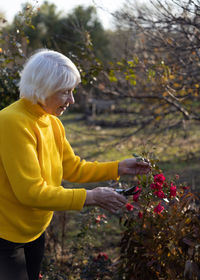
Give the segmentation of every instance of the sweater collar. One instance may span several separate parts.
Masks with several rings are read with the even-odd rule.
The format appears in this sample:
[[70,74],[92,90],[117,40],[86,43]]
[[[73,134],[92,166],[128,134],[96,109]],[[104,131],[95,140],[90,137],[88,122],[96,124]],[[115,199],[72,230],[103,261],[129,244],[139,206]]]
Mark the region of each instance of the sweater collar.
[[36,104],[25,98],[21,98],[20,101],[25,109],[26,110],[31,114],[33,115],[37,118],[42,122],[45,124],[49,124],[49,118],[50,114],[45,111],[39,104]]

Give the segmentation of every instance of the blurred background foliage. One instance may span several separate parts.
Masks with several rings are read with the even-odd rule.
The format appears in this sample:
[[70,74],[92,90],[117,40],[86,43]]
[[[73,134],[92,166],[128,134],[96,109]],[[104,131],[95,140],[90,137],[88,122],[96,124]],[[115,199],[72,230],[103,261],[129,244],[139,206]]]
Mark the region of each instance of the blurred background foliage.
[[[145,4],[133,1],[127,1],[123,8],[113,14],[113,29],[105,30],[98,16],[94,6],[78,6],[68,14],[59,11],[55,4],[45,2],[39,7],[24,2],[21,12],[17,12],[12,23],[8,23],[2,14],[0,29],[1,35],[0,102],[1,109],[18,98],[18,89],[17,84],[19,80],[21,67],[25,61],[36,49],[45,47],[59,51],[68,56],[73,60],[79,69],[82,77],[82,84],[77,88],[76,103],[69,111],[79,113],[78,119],[90,127],[96,127],[100,135],[103,130],[114,130],[112,145],[115,149],[124,148],[124,155],[128,153],[135,148],[134,138],[138,138],[137,146],[146,145],[150,141],[153,146],[159,147],[161,160],[165,162],[166,168],[178,161],[182,164],[187,160],[196,164],[200,155],[198,140],[200,115],[199,73],[200,57],[199,49],[200,31],[200,17],[199,1],[182,1],[170,0],[166,2],[155,0]],[[91,157],[90,153],[82,153],[77,147],[77,151],[86,157]],[[101,157],[103,148],[100,153],[95,154]],[[195,168],[195,178],[198,172]],[[98,132],[94,132],[96,139]]]
[[[17,14],[11,24],[6,24],[6,19],[1,26],[1,58],[1,93],[5,95],[1,100],[1,108],[7,104],[4,99],[9,99],[8,95],[16,98],[16,84],[19,79],[18,71],[25,59],[36,49],[45,47],[59,51],[70,57],[77,64],[82,75],[82,85],[79,90],[84,94],[77,97],[77,108],[86,115],[93,113],[93,118],[97,112],[101,112],[101,106],[109,110],[131,114],[130,126],[133,124],[143,129],[151,124],[156,128],[165,128],[169,129],[182,127],[184,129],[187,123],[200,120],[199,113],[200,106],[199,97],[199,30],[200,25],[199,12],[199,6],[193,1],[168,1],[164,4],[158,0],[151,2],[151,6],[138,4],[128,1],[124,8],[114,14],[115,26],[112,30],[105,30],[97,15],[95,7],[91,6],[87,7],[78,6],[70,13],[66,15],[59,11],[55,4],[51,4],[46,1],[37,9],[26,2],[23,6],[22,11]],[[5,79],[5,69],[11,72]]]
[[[199,167],[200,146],[199,142],[200,132],[199,128],[200,114],[200,54],[199,50],[200,38],[200,2],[196,0],[168,1],[153,0],[145,3],[133,1],[127,1],[123,8],[113,14],[114,25],[112,29],[105,30],[97,14],[95,6],[77,6],[72,12],[65,14],[53,4],[46,1],[38,8],[28,3],[24,3],[21,11],[17,13],[12,23],[8,23],[3,14],[0,14],[1,21],[0,26],[0,60],[1,64],[0,73],[0,110],[14,101],[19,97],[18,84],[23,63],[37,48],[49,48],[61,52],[72,59],[78,67],[82,77],[82,83],[77,88],[75,97],[76,103],[61,119],[66,128],[67,136],[77,154],[89,160],[109,160],[122,159],[128,156],[132,156],[132,152],[154,151],[159,158],[161,167],[169,174],[176,172],[180,174],[180,179],[192,186],[192,191],[199,191],[199,182],[200,178]],[[103,258],[98,262],[94,261],[95,257],[90,259],[87,254],[96,256],[99,250],[107,249],[114,260],[119,251],[117,245],[120,238],[120,228],[115,218],[108,215],[109,223],[104,225],[103,229],[95,224],[95,216],[99,214],[98,210],[92,214],[86,209],[79,215],[71,213],[57,213],[48,233],[47,245],[49,254],[53,261],[49,257],[44,265],[51,273],[44,279],[65,279],[65,276],[59,276],[55,269],[55,261],[59,264],[58,271],[67,271],[70,279],[80,279],[80,271],[84,275],[88,275],[88,269],[94,268],[101,275],[91,279],[110,279],[109,269],[110,263]],[[85,234],[86,238],[76,240],[79,233]],[[105,246],[102,245],[102,235],[105,241]],[[75,272],[70,276],[72,266]],[[77,248],[77,242],[83,247]],[[95,185],[87,185],[89,189]],[[83,275],[82,279],[90,279]],[[68,182],[65,186],[72,186]],[[106,273],[101,274],[100,269]],[[94,234],[96,239],[91,239]]]

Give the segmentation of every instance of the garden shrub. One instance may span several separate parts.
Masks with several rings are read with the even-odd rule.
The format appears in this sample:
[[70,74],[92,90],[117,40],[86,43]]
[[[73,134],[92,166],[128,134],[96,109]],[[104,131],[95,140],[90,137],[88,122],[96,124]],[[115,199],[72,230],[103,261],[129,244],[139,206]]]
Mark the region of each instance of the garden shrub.
[[200,279],[200,226],[199,203],[199,197],[195,194],[191,192],[189,187],[179,183],[179,176],[177,175],[172,179],[167,180],[159,168],[155,160],[150,160],[152,167],[152,174],[148,176],[138,176],[138,187],[139,193],[133,196],[127,205],[127,211],[123,217],[125,228],[120,244],[121,250],[118,266],[118,279],[136,280],[157,279],[168,279],[172,280],[179,279],[191,279],[195,280]]

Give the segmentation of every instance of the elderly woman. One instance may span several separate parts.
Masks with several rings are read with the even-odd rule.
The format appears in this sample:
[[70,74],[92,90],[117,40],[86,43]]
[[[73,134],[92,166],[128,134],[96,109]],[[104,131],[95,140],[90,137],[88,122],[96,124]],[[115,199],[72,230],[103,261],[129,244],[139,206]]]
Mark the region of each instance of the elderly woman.
[[110,179],[115,180],[121,175],[128,174],[143,174],[149,172],[149,163],[138,162],[134,159],[129,159],[119,162],[86,162],[75,155],[65,136],[65,130],[61,122],[58,118],[69,106],[74,103],[73,90],[80,82],[80,75],[76,67],[70,59],[57,52],[45,49],[37,52],[27,61],[22,72],[19,85],[21,98],[0,112],[0,280],[37,280],[44,251],[44,233],[52,218],[53,211],[80,210],[85,206],[95,205],[114,212],[124,206],[126,199],[109,187],[97,187],[92,190],[78,189],[68,189],[61,186],[62,179],[72,182],[96,182]]

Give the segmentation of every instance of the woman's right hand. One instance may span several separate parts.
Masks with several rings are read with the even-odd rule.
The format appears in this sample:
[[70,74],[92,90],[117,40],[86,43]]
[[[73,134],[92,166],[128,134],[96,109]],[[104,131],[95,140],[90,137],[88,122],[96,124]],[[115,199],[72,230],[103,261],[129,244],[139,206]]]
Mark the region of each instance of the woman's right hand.
[[122,195],[118,194],[114,189],[107,187],[98,187],[92,190],[87,190],[87,194],[86,199],[84,206],[98,206],[109,211],[113,213],[115,213],[127,203],[127,202],[126,198]]

